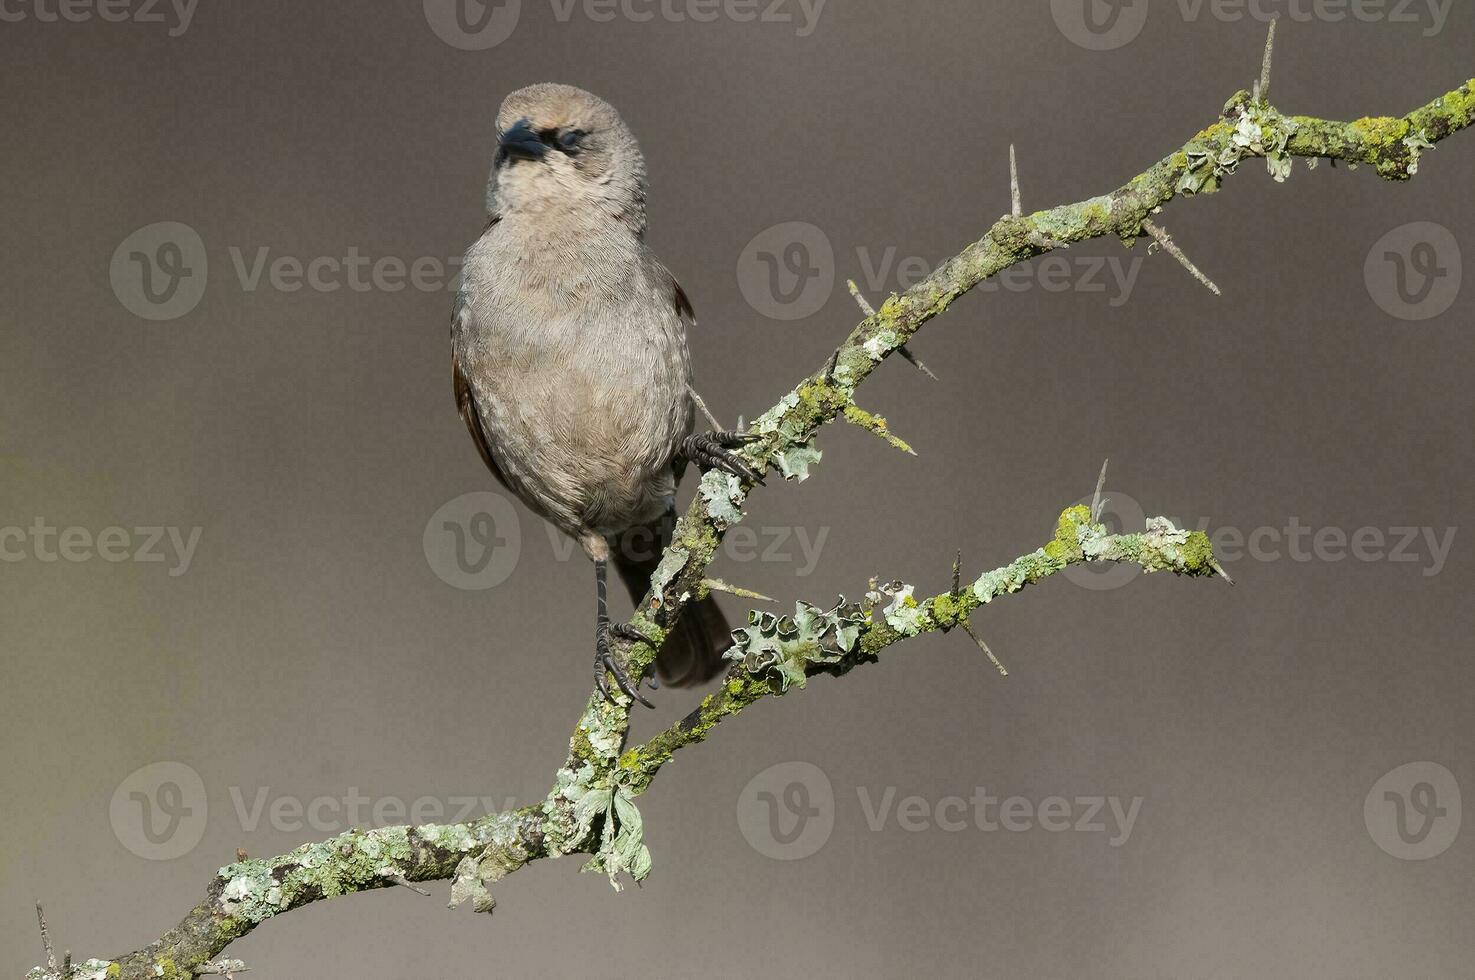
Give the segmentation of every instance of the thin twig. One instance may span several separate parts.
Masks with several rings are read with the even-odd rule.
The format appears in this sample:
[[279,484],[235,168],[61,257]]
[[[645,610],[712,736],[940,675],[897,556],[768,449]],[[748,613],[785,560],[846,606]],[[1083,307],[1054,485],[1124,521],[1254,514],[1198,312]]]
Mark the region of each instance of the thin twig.
[[44,916],[44,912],[41,902],[36,902],[36,909],[38,922],[46,958],[47,968],[54,973],[57,969],[55,951]]
[[388,875],[387,879],[395,884],[408,889],[421,895],[427,897],[431,897],[431,892],[419,887],[402,876],[398,875]]
[[1149,232],[1163,250],[1178,260],[1193,277],[1204,285],[1217,296],[1222,296],[1221,289],[1195,265],[1164,229],[1148,219],[1143,219],[1142,227]]
[[766,595],[747,589],[732,585],[720,579],[710,578],[704,578],[701,584],[710,591],[716,591],[740,597],[758,601],[774,602],[776,600]]
[[1269,101],[1271,83],[1274,47],[1279,16],[1276,15],[1269,20],[1268,36],[1263,57],[1262,71],[1257,92],[1257,100]]
[[1005,666],[993,652],[982,638],[977,635],[972,628],[969,619],[962,619],[962,625],[965,631],[974,641],[998,671],[1001,676],[1007,677],[1009,673]]
[[714,432],[719,431],[724,431],[724,427],[715,417],[699,394],[689,384],[688,389],[689,393],[698,409],[710,423]]
[[1018,174],[1015,145],[1011,143],[1010,148],[1011,201],[1012,205],[1012,216],[1019,217],[1023,215],[1022,198]]
[[1093,522],[1099,521],[1103,503],[1102,494],[1109,464],[1109,458],[1104,461],[1095,490],[1091,510],[1091,517]]

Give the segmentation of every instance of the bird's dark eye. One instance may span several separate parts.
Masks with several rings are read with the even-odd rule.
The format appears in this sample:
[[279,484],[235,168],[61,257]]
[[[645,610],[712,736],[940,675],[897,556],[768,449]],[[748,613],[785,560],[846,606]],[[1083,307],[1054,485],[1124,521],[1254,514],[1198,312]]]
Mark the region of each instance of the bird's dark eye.
[[572,129],[563,132],[558,139],[558,143],[561,149],[567,151],[571,151],[577,148],[587,133],[582,130],[576,129]]

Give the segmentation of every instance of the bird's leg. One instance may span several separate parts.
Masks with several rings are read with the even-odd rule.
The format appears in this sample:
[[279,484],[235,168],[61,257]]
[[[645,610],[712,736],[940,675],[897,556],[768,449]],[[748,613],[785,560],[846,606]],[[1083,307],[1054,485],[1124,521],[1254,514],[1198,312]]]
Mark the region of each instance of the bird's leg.
[[714,468],[760,485],[764,483],[762,475],[747,461],[730,450],[756,441],[759,437],[753,434],[724,431],[690,435],[681,444],[677,453],[704,469]]
[[632,683],[628,674],[611,647],[612,636],[641,641],[654,645],[653,641],[634,627],[626,624],[611,627],[607,609],[607,560],[595,559],[597,599],[596,648],[594,667],[597,686],[606,699],[613,700],[606,676],[607,672],[613,675],[620,690],[633,699],[651,709],[655,706],[638,692],[639,679]]

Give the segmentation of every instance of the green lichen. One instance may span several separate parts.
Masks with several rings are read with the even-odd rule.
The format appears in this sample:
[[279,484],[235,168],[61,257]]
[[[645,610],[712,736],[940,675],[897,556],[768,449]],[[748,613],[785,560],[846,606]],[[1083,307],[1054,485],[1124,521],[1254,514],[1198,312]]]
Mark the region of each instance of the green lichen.
[[940,629],[947,630],[965,620],[969,611],[969,607],[964,601],[961,595],[944,594],[933,599],[930,603],[931,614]]
[[1064,562],[1079,561],[1082,556],[1080,533],[1082,527],[1091,523],[1090,510],[1084,506],[1074,506],[1065,510],[1059,517],[1054,538],[1046,544],[1043,550],[1047,556],[1054,560]]
[[1374,148],[1384,150],[1393,150],[1408,134],[1410,127],[1408,120],[1390,117],[1365,117],[1351,122],[1350,127],[1356,134],[1360,141]]

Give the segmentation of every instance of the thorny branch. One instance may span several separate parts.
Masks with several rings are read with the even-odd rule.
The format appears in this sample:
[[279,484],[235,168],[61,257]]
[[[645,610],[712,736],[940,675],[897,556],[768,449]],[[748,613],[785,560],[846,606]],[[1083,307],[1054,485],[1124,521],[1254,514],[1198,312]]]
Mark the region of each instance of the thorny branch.
[[[1093,509],[1074,506],[1061,515],[1055,537],[1038,550],[963,585],[955,571],[953,589],[919,600],[910,584],[873,585],[860,604],[841,601],[828,611],[800,601],[791,617],[753,612],[729,656],[735,662],[723,685],[686,718],[640,745],[625,749],[629,707],[592,694],[571,740],[569,756],[544,802],[460,824],[356,830],[270,859],[242,859],[219,870],[201,902],[164,936],[139,951],[104,960],[58,964],[43,922],[47,965],[31,971],[30,980],[169,980],[244,970],[237,960],[214,960],[228,945],[271,917],[337,895],[452,878],[452,905],[470,899],[478,911],[492,911],[491,885],[532,860],[577,853],[593,855],[584,868],[641,879],[651,866],[635,801],[677,749],[705,740],[716,725],[757,701],[783,694],[818,674],[842,675],[902,640],[927,632],[965,628],[976,608],[1082,562],[1129,562],[1186,576],[1222,574],[1206,537],[1155,518],[1139,533],[1109,535]],[[1144,234],[1171,241],[1149,218],[1176,197],[1213,193],[1245,160],[1263,157],[1277,182],[1289,178],[1294,157],[1372,165],[1383,179],[1405,180],[1417,173],[1422,153],[1475,121],[1475,79],[1401,117],[1363,118],[1350,123],[1284,114],[1268,102],[1272,49],[1268,43],[1257,96],[1243,90],[1230,99],[1218,120],[1166,157],[1110,194],[1025,215],[1018,207],[925,280],[868,315],[828,360],[751,425],[761,439],[743,450],[758,471],[775,468],[788,480],[804,480],[822,455],[812,442],[819,429],[840,416],[904,448],[882,419],[855,405],[854,393],[879,363],[902,349],[921,327],[982,281],[1019,262],[1080,241],[1114,235],[1130,246]],[[726,530],[739,521],[750,487],[722,473],[707,473],[632,621],[659,640],[689,602],[715,589],[745,593],[705,576]],[[625,652],[635,674],[651,664],[655,650],[641,643]],[[1186,267],[1197,268],[1173,245]]]

